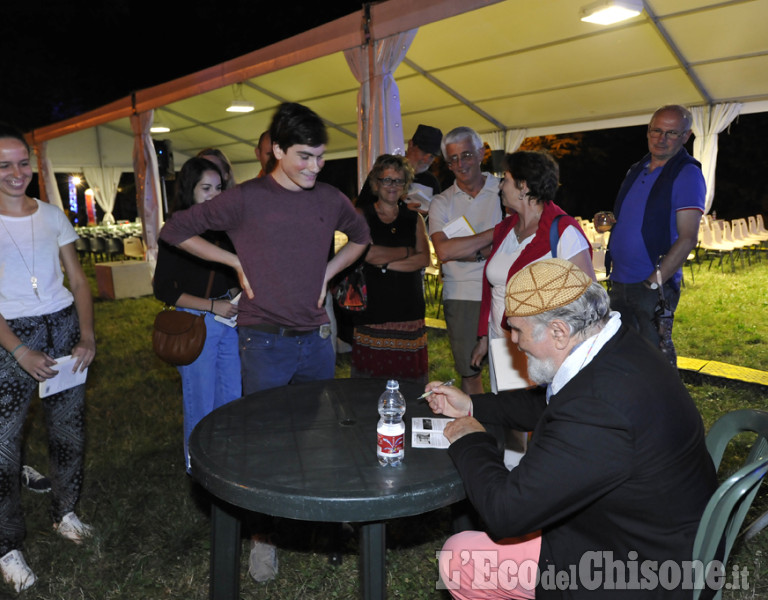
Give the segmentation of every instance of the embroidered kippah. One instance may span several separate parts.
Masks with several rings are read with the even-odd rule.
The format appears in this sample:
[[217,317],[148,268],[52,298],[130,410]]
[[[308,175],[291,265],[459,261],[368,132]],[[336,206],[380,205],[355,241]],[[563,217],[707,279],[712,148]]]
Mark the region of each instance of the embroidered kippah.
[[532,263],[521,270],[512,277],[507,284],[505,298],[506,316],[524,317],[543,313],[567,305],[581,296],[592,282],[591,278],[578,267],[569,261],[557,258],[553,258]]

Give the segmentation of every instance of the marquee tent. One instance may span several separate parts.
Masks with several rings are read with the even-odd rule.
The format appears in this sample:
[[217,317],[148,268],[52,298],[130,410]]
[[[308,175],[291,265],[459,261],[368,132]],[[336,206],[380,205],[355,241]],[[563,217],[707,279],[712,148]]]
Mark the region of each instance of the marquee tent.
[[[305,103],[325,119],[329,129],[328,159],[358,156],[361,176],[380,151],[399,151],[420,122],[446,130],[462,124],[476,129],[494,149],[513,150],[528,136],[646,124],[654,109],[664,103],[681,103],[695,108],[695,148],[712,188],[718,134],[739,114],[768,111],[768,38],[761,29],[768,18],[768,0],[643,0],[643,14],[610,27],[580,22],[579,12],[590,0],[392,0],[363,6],[360,11],[246,55],[132,95],[83,115],[30,132],[30,139],[46,161],[40,161],[40,172],[98,169],[135,170],[136,158],[148,163],[141,175],[147,188],[144,219],[148,245],[153,250],[158,221],[154,158],[147,130],[152,119],[169,127],[171,132],[155,136],[170,141],[177,165],[207,146],[220,147],[233,163],[238,181],[254,176],[260,170],[253,149],[277,105],[284,100]],[[224,110],[233,98],[253,103],[255,111],[237,116]]]

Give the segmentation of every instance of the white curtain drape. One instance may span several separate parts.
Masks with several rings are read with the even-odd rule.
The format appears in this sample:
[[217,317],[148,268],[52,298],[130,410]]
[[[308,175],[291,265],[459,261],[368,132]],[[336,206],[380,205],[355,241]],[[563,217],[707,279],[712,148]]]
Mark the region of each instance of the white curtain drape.
[[150,264],[150,269],[153,274],[157,258],[157,241],[162,220],[161,213],[161,194],[157,160],[153,143],[149,131],[153,121],[153,109],[146,112],[131,115],[130,120],[134,136],[133,160],[136,185],[137,202],[142,221],[143,238],[147,248],[147,259]]
[[527,129],[509,129],[507,130],[497,130],[481,134],[481,139],[489,144],[492,151],[497,150],[502,150],[506,153],[512,153],[517,151],[527,136]]
[[416,29],[392,36],[361,46],[344,51],[347,62],[354,76],[361,85],[358,95],[358,130],[361,134],[358,140],[358,190],[362,188],[365,179],[376,158],[382,153],[405,154],[405,145],[400,108],[400,100],[398,87],[394,79],[393,74],[405,56],[417,32]]
[[724,103],[722,104],[693,107],[691,111],[693,117],[692,130],[695,136],[693,146],[693,155],[701,163],[706,185],[705,215],[710,212],[714,198],[715,176],[718,148],[718,134],[724,130],[738,116],[742,107],[742,103]]
[[512,153],[519,149],[527,134],[527,129],[511,129],[509,130],[497,130],[481,134],[481,139],[488,144],[491,149],[493,159],[492,161],[494,174],[501,176],[503,170],[504,158],[507,153]]
[[497,130],[481,134],[481,138],[483,142],[487,142],[492,151],[504,150],[505,146],[505,131]]
[[512,129],[506,130],[506,142],[505,151],[508,153],[512,153],[518,150],[527,136],[527,129]]
[[38,162],[38,175],[39,179],[42,183],[42,188],[47,202],[64,210],[56,179],[54,170],[51,162],[47,155],[47,142],[43,141],[35,145],[34,150],[37,156]]
[[89,185],[94,192],[94,196],[98,204],[104,212],[103,224],[113,224],[115,221],[113,213],[115,201],[120,178],[122,173],[122,169],[117,167],[84,167],[84,175]]

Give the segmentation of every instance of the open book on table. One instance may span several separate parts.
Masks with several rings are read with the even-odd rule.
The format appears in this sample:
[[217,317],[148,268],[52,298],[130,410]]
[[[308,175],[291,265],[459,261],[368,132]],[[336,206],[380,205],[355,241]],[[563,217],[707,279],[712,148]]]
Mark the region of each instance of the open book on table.
[[443,435],[443,431],[446,425],[455,419],[450,418],[434,417],[419,418],[413,417],[411,421],[412,436],[411,445],[414,448],[438,448],[447,449],[450,445],[448,439]]

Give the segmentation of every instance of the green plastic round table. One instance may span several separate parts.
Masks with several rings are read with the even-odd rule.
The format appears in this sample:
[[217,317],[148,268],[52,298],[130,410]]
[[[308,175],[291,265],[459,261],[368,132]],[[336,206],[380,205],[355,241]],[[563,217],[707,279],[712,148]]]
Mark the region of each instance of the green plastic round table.
[[274,388],[243,397],[213,411],[196,426],[189,440],[192,476],[217,499],[212,506],[211,588],[209,597],[221,600],[239,598],[240,522],[236,507],[269,515],[309,521],[360,523],[361,597],[382,600],[385,596],[385,520],[425,513],[465,499],[463,484],[445,449],[412,449],[410,418],[433,416],[425,401],[416,401],[424,386],[406,383],[400,384],[407,403],[404,463],[398,467],[381,467],[376,458],[377,399],[387,385],[385,380],[359,379],[336,379]]

